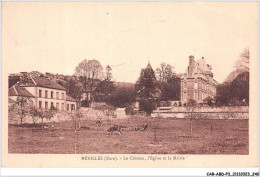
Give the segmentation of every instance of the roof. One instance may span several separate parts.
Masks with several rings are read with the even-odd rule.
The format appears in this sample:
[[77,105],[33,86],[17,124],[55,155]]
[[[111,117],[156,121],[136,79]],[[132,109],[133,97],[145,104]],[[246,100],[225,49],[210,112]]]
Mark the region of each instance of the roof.
[[66,89],[57,83],[53,81],[50,80],[50,79],[42,77],[38,77],[34,78],[32,76],[32,80],[33,80],[35,85],[40,87],[51,88],[61,90],[66,90]]
[[66,101],[71,101],[76,102],[76,100],[68,95],[66,95]]
[[12,100],[14,99],[8,98],[8,103],[15,103],[17,101]]
[[30,97],[34,97],[30,92],[25,89],[25,88],[14,85],[14,87],[13,85],[10,89],[9,87],[8,95],[11,96],[19,96]]

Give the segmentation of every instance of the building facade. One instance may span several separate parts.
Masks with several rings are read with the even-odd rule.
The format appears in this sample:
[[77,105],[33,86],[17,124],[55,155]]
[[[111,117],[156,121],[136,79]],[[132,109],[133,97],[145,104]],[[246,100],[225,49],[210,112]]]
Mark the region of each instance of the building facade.
[[181,77],[181,102],[186,104],[188,100],[196,100],[197,102],[198,103],[202,103],[206,101],[204,100],[208,97],[214,98],[216,94],[216,87],[218,83],[213,78],[212,67],[206,63],[204,57],[196,61],[194,60],[194,56],[189,56],[189,64],[185,72]]
[[30,102],[36,107],[42,109],[50,109],[53,107],[57,109],[58,110],[65,110],[70,111],[72,112],[76,110],[76,103],[75,99],[71,98],[66,92],[66,89],[55,82],[50,80],[50,79],[43,77],[35,77],[29,76],[26,78],[26,82],[19,82],[11,87],[9,90],[9,100],[12,101],[16,101],[19,96],[29,98]]

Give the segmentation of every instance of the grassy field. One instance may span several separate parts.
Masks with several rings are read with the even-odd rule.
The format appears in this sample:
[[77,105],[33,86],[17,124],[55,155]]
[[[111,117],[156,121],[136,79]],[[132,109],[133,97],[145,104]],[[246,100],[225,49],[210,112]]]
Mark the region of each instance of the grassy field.
[[[248,154],[249,143],[248,126],[248,120],[217,120],[199,119],[193,120],[192,127],[192,136],[190,133],[190,121],[187,119],[164,119],[136,117],[132,120],[125,119],[119,120],[104,121],[101,128],[96,126],[95,121],[87,120],[82,122],[83,127],[78,133],[77,138],[76,153],[83,154]],[[9,125],[9,140],[8,138],[9,153],[44,153],[51,154],[55,153],[62,154],[71,154],[75,153],[75,134],[73,129],[71,128],[72,122],[66,122],[54,123],[54,128],[42,129],[39,127],[22,127],[13,125]],[[122,135],[107,135],[106,131],[111,124],[124,125]],[[147,131],[133,131],[134,127],[146,123],[150,124]],[[213,126],[213,130],[211,133],[211,121]],[[157,127],[155,135],[155,127]]]

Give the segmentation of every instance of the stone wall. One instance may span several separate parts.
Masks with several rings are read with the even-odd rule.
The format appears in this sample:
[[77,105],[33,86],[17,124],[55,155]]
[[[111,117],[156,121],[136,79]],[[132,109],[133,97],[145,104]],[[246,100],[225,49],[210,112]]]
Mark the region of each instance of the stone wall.
[[159,108],[152,113],[150,117],[170,118],[188,118],[192,115],[193,118],[197,118],[222,119],[248,119],[249,117],[249,107],[247,106],[235,106],[231,107],[206,107],[194,108],[192,112],[186,107],[173,107],[172,109],[166,110],[160,110]]

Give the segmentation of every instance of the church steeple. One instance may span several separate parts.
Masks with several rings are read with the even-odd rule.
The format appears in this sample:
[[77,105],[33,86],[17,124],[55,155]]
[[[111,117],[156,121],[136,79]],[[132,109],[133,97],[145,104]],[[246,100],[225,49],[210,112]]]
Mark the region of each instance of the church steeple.
[[152,68],[150,63],[148,59],[148,64],[146,68],[149,69],[147,68]]

